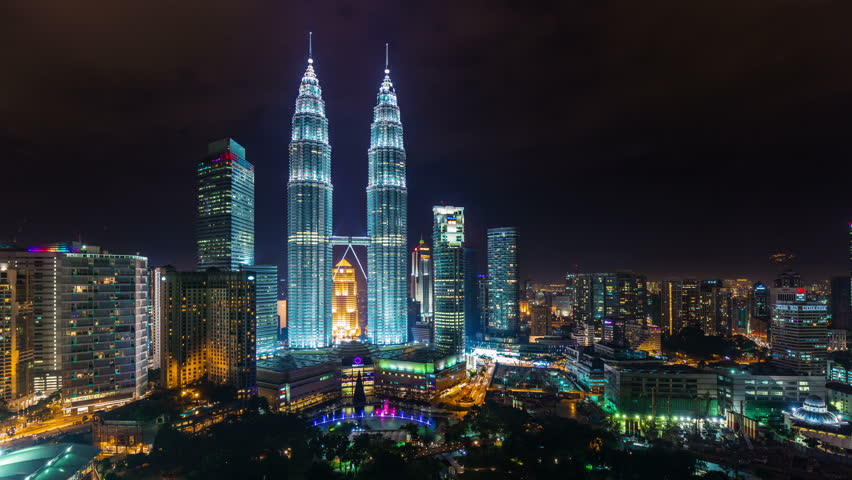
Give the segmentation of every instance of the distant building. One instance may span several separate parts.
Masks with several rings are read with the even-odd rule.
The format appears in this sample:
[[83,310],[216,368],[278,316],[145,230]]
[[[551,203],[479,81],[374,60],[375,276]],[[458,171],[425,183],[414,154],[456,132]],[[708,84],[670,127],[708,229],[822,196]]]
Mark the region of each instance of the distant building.
[[852,294],[850,294],[850,276],[832,277],[831,284],[831,325],[833,329],[848,330],[852,330]]
[[431,249],[422,238],[418,245],[413,250],[411,256],[411,274],[409,282],[409,297],[420,303],[419,304],[420,321],[431,323],[433,318],[434,304],[434,269]]
[[179,272],[171,270],[165,272],[163,281],[167,300],[163,307],[165,320],[161,333],[163,346],[161,362],[166,388],[181,388],[201,380],[234,387],[240,396],[247,396],[255,392],[256,382],[255,324],[256,292],[256,277],[253,272],[239,271],[222,271],[214,268],[203,272]]
[[163,283],[166,267],[155,267],[149,269],[149,276],[148,280],[150,295],[149,304],[148,343],[148,351],[149,369],[161,369],[162,338],[164,317],[164,306],[167,299]]
[[824,303],[807,300],[805,289],[801,287],[781,288],[774,289],[773,294],[772,317],[770,343],[771,361],[777,366],[790,369],[799,374],[823,375],[826,367],[828,340],[828,325],[829,321],[828,306]]
[[579,323],[592,322],[600,326],[604,318],[622,318],[625,322],[641,325],[645,324],[647,315],[647,302],[646,279],[644,275],[626,271],[620,271],[612,273],[578,273],[573,284],[576,291],[576,303],[574,309],[575,321]]
[[724,336],[731,335],[734,329],[733,322],[733,298],[731,290],[723,286],[721,280],[703,280],[699,288],[699,301],[698,324],[703,332],[707,335],[713,335]]
[[835,352],[830,355],[827,362],[826,378],[828,382],[843,383],[841,384],[852,385],[852,354],[848,352]]
[[32,292],[33,334],[33,390],[38,394],[49,394],[61,388],[65,411],[85,413],[90,408],[116,402],[125,402],[142,396],[148,389],[148,341],[147,337],[149,306],[147,259],[141,256],[108,254],[97,247],[75,242],[36,246],[25,249],[0,249],[0,263],[6,263],[8,269],[26,273]]
[[277,300],[277,311],[279,319],[279,328],[282,330],[287,328],[287,300]]
[[437,350],[444,354],[463,353],[465,337],[464,298],[464,266],[463,262],[464,240],[464,211],[463,207],[435,206],[433,210],[434,221],[433,226],[433,252],[435,279],[434,339]]
[[464,299],[465,333],[467,338],[473,338],[484,333],[485,329],[483,326],[487,320],[487,316],[482,318],[482,312],[487,312],[488,305],[479,303],[483,298],[487,299],[487,284],[482,286],[486,291],[480,291],[480,285],[478,271],[479,250],[470,248],[464,248]]
[[335,343],[356,340],[360,334],[357,299],[357,285],[354,267],[346,259],[341,259],[334,268],[332,280],[333,284],[332,311],[332,332]]
[[647,352],[652,355],[658,355],[662,354],[661,342],[662,334],[660,327],[656,326],[643,326],[628,324],[624,326],[625,330],[625,338],[629,347],[635,350]]
[[209,144],[207,157],[197,163],[197,208],[196,231],[198,256],[197,264],[199,271],[211,267],[234,270],[254,263],[255,181],[254,166],[246,160],[245,148],[232,139],[226,138]]
[[519,327],[519,275],[518,252],[518,231],[512,227],[487,229],[488,267],[488,326],[490,331],[499,331],[502,335],[509,336],[516,335]]
[[534,337],[545,336],[549,335],[551,331],[551,325],[553,318],[551,307],[539,305],[531,305],[530,308],[529,335]]
[[701,296],[700,292],[701,282],[694,279],[668,280],[663,282],[661,292],[661,312],[662,326],[667,333],[675,334],[684,328],[689,327],[702,329],[701,320]]

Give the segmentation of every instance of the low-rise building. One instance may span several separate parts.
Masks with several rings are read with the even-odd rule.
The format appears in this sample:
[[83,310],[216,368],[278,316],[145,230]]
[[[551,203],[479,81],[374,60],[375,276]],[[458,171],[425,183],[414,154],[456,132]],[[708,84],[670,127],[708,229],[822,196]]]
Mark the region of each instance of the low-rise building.
[[797,375],[794,371],[767,364],[753,364],[724,368],[720,367],[714,369],[718,374],[719,393],[718,394],[720,410],[760,416],[762,410],[774,410],[781,411],[791,403],[800,403],[810,395],[825,396],[825,378],[821,375]]
[[825,385],[826,395],[829,405],[845,417],[848,418],[852,418],[852,385],[831,382]]
[[718,395],[717,373],[683,365],[664,365],[640,367],[620,366],[606,364],[604,368],[606,381],[605,398],[608,405],[623,413],[646,415],[655,415],[700,417],[718,415],[717,399]]
[[96,412],[93,417],[93,445],[101,450],[102,455],[149,453],[152,447],[157,433],[161,427],[168,423],[168,416],[161,407],[160,403],[146,399],[142,399],[111,410]]
[[377,395],[407,400],[430,401],[440,393],[463,381],[466,377],[466,364],[464,354],[441,355],[436,352],[425,350],[409,350],[401,352],[387,352],[374,355],[373,360],[376,370],[375,390]]
[[826,379],[830,382],[834,382],[852,385],[852,355],[848,352],[834,352],[829,358],[827,362]]
[[317,355],[292,355],[278,356],[258,361],[257,374],[258,394],[267,399],[272,410],[284,412],[299,412],[331,402],[339,399],[341,394],[340,361],[338,357]]

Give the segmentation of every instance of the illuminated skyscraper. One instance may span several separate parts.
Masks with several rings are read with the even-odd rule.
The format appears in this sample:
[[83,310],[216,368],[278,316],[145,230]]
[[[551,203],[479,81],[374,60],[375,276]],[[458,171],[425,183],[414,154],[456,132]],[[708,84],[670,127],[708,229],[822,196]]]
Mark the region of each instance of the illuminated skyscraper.
[[75,242],[30,247],[26,250],[0,250],[0,262],[8,264],[8,268],[27,273],[32,288],[33,336],[33,386],[36,393],[48,394],[61,389],[63,403],[81,407],[115,399],[138,398],[147,392],[149,295],[147,257],[109,254],[94,246],[86,246]]
[[600,327],[604,318],[619,318],[624,320],[626,324],[644,325],[646,320],[647,306],[646,276],[629,271],[618,271],[611,273],[578,273],[574,280],[576,303],[574,311],[575,319],[578,323],[594,323],[596,327]]
[[287,192],[288,320],[289,344],[291,348],[313,348],[329,346],[332,342],[331,301],[332,297],[332,247],[330,240],[332,225],[331,149],[328,140],[328,125],[319,83],[313,67],[313,58],[308,58],[308,65],[301,82],[296,102],[289,153],[289,176]]
[[255,312],[256,276],[254,272],[211,269],[203,272],[178,272],[173,269],[163,269],[161,278],[165,301],[162,307],[164,321],[160,327],[161,344],[160,359],[164,382],[168,388],[181,388],[204,379],[216,384],[234,386],[241,397],[247,395],[256,389],[256,365]]
[[773,289],[772,313],[770,343],[771,362],[779,366],[795,370],[798,374],[811,375],[821,375],[825,373],[826,363],[828,356],[828,337],[829,315],[827,302],[814,300],[808,297],[803,287],[781,287]]
[[332,306],[333,338],[335,343],[354,340],[360,335],[357,299],[357,285],[354,267],[346,259],[341,259],[334,268],[333,277],[333,295]]
[[386,65],[385,76],[379,88],[371,131],[371,141],[368,153],[367,222],[370,241],[368,248],[368,334],[372,343],[380,345],[405,343],[408,339],[407,326],[406,246],[407,240],[407,212],[406,157],[403,142],[403,131],[396,94]]
[[512,227],[487,229],[488,268],[488,325],[490,330],[504,332],[509,335],[516,334],[519,326],[519,278],[518,255],[518,231]]
[[246,271],[253,272],[256,276],[256,351],[257,357],[267,357],[276,353],[278,341],[278,315],[277,311],[278,291],[278,265],[252,265],[242,269]]
[[197,164],[197,203],[198,215],[196,221],[197,251],[197,265],[199,270],[214,267],[235,270],[241,266],[254,264],[254,258],[255,174],[253,165],[245,159],[245,149],[232,139],[226,138],[209,144],[207,157]]
[[463,261],[464,243],[464,207],[436,206],[433,209],[433,254],[435,278],[434,294],[435,306],[434,311],[435,345],[439,352],[445,354],[460,353],[464,351],[465,328],[464,301],[464,265]]
[[432,251],[422,239],[417,246],[413,250],[411,256],[411,276],[409,284],[410,290],[409,297],[419,303],[420,311],[420,320],[424,322],[431,322],[434,308],[434,296],[433,292],[434,284],[434,272],[432,256]]

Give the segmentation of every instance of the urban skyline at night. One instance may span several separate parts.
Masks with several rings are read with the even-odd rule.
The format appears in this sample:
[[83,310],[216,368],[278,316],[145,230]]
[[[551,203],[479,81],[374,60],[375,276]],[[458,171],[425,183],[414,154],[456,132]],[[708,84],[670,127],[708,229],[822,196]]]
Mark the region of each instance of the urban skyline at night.
[[50,9],[19,3],[8,8],[8,72],[0,77],[5,213],[0,216],[0,478],[97,480],[176,478],[232,479],[427,480],[532,479],[837,480],[849,478],[852,450],[852,95],[851,3],[786,1],[767,9],[765,2],[539,2],[535,7],[498,1],[375,4],[349,1],[168,3],[68,2],[45,0]]

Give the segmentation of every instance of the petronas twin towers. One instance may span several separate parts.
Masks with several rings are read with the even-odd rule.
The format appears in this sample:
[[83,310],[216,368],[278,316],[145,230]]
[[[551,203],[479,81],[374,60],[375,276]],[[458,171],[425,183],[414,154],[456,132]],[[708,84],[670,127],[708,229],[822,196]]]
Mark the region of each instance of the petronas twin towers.
[[[290,164],[287,197],[288,295],[288,326],[290,347],[296,349],[327,347],[332,344],[332,211],[331,152],[325,108],[321,90],[313,65],[313,59],[309,57],[307,68],[301,82],[294,115],[289,153]],[[406,283],[407,195],[402,127],[396,94],[386,67],[374,111],[368,160],[367,213],[368,237],[360,240],[367,244],[368,322],[368,337],[372,344],[384,345],[405,343],[407,339],[407,288]]]

